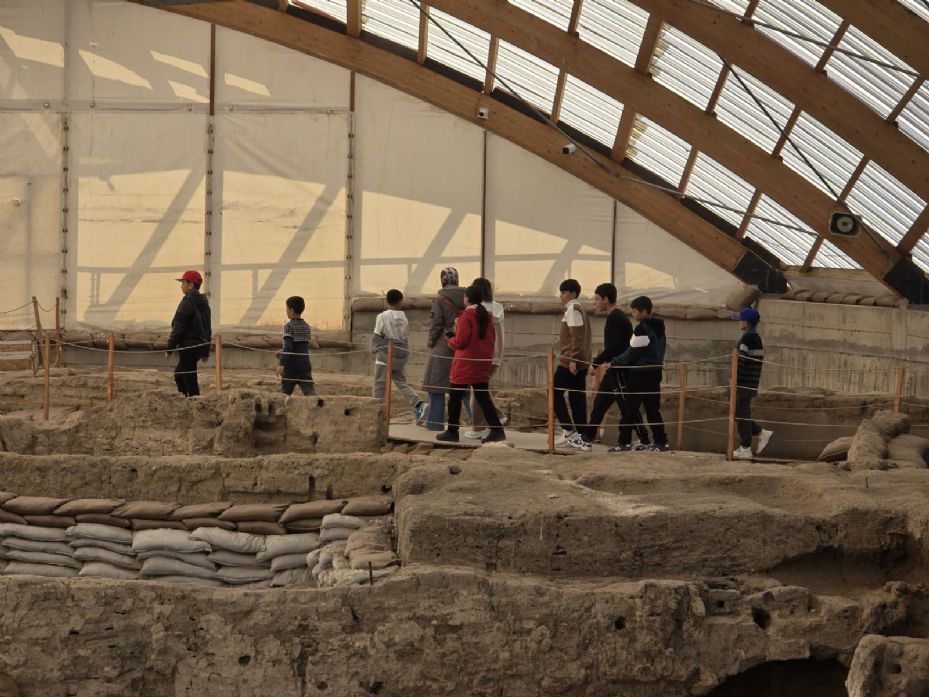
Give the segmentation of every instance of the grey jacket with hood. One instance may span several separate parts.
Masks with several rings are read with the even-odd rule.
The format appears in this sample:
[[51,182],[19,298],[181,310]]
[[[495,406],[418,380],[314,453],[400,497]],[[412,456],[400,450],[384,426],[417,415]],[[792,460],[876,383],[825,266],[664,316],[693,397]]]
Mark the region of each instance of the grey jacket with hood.
[[431,315],[427,344],[430,354],[426,363],[423,388],[426,392],[443,392],[447,390],[450,382],[451,360],[455,352],[448,346],[445,332],[453,328],[456,320],[465,307],[465,290],[458,286],[447,286],[439,290],[432,302]]

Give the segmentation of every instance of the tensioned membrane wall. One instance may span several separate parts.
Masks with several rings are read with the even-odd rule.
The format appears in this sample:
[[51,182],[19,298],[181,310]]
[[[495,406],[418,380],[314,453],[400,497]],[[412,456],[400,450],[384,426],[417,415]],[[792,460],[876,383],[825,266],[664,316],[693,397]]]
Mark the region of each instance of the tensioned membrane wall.
[[550,164],[465,121],[348,70],[246,35],[200,22],[122,0],[6,0],[0,7],[0,312],[0,330],[32,327],[31,296],[48,310],[60,296],[65,328],[86,326],[125,331],[160,330],[168,325],[179,294],[174,278],[187,267],[204,270],[216,328],[267,329],[281,325],[284,299],[294,293],[308,298],[307,320],[318,330],[341,332],[350,328],[350,298],[401,288],[408,296],[434,291],[441,267],[457,266],[465,283],[482,273],[494,280],[502,298],[552,298],[562,278],[577,277],[588,296],[597,283],[613,279],[626,299],[645,292],[664,303],[717,307],[742,283],[633,211]]

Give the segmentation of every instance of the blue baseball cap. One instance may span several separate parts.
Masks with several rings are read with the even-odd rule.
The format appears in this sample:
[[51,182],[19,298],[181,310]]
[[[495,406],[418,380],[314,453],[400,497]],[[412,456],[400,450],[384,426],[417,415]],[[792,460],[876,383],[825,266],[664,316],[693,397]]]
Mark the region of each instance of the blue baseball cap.
[[737,314],[731,315],[731,319],[736,320],[745,321],[751,324],[757,324],[760,320],[760,314],[756,309],[749,307],[745,307]]

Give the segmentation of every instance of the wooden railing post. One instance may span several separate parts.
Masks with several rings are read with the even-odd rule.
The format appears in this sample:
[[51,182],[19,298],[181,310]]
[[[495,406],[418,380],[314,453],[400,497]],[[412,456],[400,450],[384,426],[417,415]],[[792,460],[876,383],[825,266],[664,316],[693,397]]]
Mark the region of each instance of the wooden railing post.
[[685,413],[686,387],[686,365],[682,362],[678,362],[679,384],[679,400],[676,449],[681,450],[683,446],[684,423]]
[[32,296],[32,303],[34,311],[34,315],[36,326],[37,335],[40,339],[43,332],[43,330],[39,312],[39,307],[36,296]]
[[555,452],[554,400],[554,387],[553,383],[554,377],[554,355],[549,351],[547,359],[547,395],[548,411],[547,438],[548,452],[551,454]]
[[55,366],[60,368],[61,362],[61,351],[62,353],[61,340],[62,336],[61,332],[60,309],[60,297],[56,297],[55,302],[55,333],[57,346]]
[[726,455],[727,459],[731,461],[733,457],[736,423],[735,419],[736,409],[737,383],[738,353],[738,349],[732,349],[729,403],[728,435]]
[[392,406],[392,383],[393,361],[393,340],[388,340],[387,349],[386,381],[384,394],[385,406],[385,414],[387,433],[389,437]]
[[894,402],[894,411],[899,413],[901,410],[902,395],[905,378],[905,367],[901,366],[899,369],[897,378]]
[[111,332],[108,337],[108,357],[107,376],[106,399],[107,403],[112,402],[114,396],[114,373],[115,357],[114,353],[115,345],[115,335]]
[[215,388],[217,392],[222,392],[222,386],[223,375],[222,370],[222,339],[221,334],[215,334],[215,369],[216,373],[215,382]]

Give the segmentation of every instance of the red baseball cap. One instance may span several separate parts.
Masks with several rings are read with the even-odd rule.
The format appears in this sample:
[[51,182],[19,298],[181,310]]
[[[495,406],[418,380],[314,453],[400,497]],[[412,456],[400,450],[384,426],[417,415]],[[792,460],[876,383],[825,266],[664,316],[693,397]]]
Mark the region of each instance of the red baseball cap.
[[181,281],[185,281],[196,284],[198,283],[202,283],[202,276],[198,271],[194,270],[188,270],[183,273],[182,277],[174,280]]

